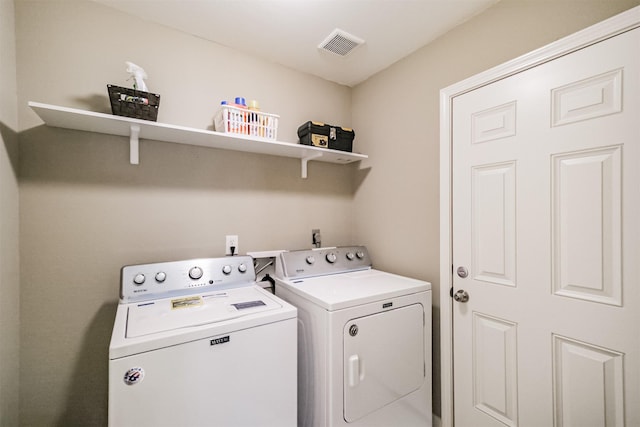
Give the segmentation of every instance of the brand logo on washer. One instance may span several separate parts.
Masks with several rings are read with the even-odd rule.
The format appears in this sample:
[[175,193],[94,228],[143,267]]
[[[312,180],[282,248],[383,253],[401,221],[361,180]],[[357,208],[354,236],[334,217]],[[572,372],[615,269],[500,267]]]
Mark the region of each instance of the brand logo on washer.
[[141,367],[133,367],[126,372],[124,376],[124,380],[125,384],[130,385],[134,385],[140,383],[144,378],[144,369]]
[[226,336],[222,337],[213,339],[210,340],[210,344],[211,346],[225,343],[230,342],[230,336]]

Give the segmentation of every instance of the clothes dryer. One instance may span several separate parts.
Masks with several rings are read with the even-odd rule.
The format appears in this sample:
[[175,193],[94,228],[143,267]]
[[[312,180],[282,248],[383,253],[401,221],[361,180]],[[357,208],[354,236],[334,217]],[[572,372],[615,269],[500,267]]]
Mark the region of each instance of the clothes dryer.
[[298,425],[318,427],[352,426],[357,427],[432,426],[431,381],[431,287],[429,283],[373,269],[366,247],[355,246],[284,252],[276,259],[276,295],[298,308]]
[[122,269],[120,302],[117,311],[109,351],[109,425],[114,427],[141,426],[274,426],[296,426],[296,308],[255,284],[255,273],[251,256],[228,257],[127,266]]

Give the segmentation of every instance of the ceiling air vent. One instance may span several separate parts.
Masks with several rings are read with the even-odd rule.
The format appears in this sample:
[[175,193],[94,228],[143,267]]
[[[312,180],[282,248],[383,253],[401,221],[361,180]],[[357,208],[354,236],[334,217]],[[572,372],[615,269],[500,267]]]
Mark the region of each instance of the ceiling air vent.
[[318,47],[319,49],[327,51],[340,56],[346,56],[356,48],[365,42],[363,40],[339,29],[335,29]]

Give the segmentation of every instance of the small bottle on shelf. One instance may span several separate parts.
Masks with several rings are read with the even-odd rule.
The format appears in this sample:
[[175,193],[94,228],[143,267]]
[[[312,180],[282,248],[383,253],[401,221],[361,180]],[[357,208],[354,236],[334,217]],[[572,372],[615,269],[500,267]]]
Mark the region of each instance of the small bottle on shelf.
[[249,115],[249,134],[252,136],[264,136],[263,127],[260,122],[262,115],[254,113],[260,111],[259,105],[256,100],[252,100],[249,102],[248,109],[250,110]]
[[[243,111],[235,111],[236,117],[235,117],[237,124],[237,133],[245,134],[249,134],[248,129],[248,114]],[[241,109],[246,110],[247,108],[246,102],[245,98],[241,97],[236,97],[235,100],[234,106]]]

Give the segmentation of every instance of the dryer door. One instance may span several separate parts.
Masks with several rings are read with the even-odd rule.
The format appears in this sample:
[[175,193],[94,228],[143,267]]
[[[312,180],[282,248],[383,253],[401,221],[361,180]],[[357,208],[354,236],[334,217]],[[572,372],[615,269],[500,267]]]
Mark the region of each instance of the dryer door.
[[353,422],[397,400],[418,389],[425,379],[424,309],[420,303],[350,320],[345,324],[343,333],[344,353],[344,419],[348,422]]

